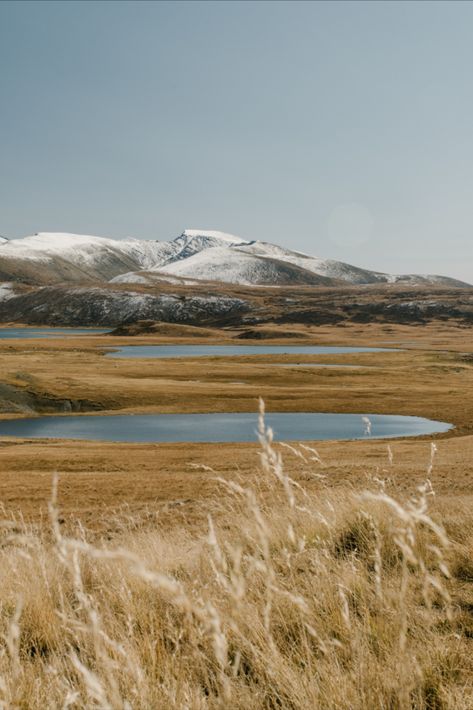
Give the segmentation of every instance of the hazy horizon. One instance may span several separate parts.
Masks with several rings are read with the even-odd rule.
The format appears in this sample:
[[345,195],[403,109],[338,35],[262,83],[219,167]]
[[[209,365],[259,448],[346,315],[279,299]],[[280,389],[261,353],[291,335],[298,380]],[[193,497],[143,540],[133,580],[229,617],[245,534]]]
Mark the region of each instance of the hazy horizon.
[[69,232],[120,238],[171,240],[187,228],[219,230],[380,271],[442,274],[473,282],[473,212],[470,207],[473,184],[473,100],[467,69],[473,61],[473,4],[458,2],[222,2],[28,2],[0,2],[1,119],[0,233],[13,239],[42,231]]

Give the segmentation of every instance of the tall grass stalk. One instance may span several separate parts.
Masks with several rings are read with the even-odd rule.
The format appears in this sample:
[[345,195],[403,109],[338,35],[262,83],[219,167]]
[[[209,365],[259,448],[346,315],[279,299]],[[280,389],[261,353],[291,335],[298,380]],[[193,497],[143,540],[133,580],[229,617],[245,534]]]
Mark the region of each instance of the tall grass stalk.
[[[0,657],[0,708],[98,708],[105,710],[186,708],[324,710],[370,708],[432,710],[473,708],[471,637],[473,628],[464,618],[465,583],[449,569],[465,570],[465,550],[473,540],[461,540],[462,567],[458,541],[451,543],[438,517],[428,512],[433,490],[428,482],[409,499],[401,501],[384,482],[367,491],[331,491],[325,478],[323,461],[313,447],[278,446],[265,423],[262,402],[259,425],[261,465],[251,480],[218,480],[222,491],[215,512],[209,503],[208,529],[200,535],[181,528],[169,531],[131,526],[115,542],[92,540],[80,526],[76,535],[64,535],[58,510],[56,479],[49,508],[50,532],[2,527],[0,599],[1,650]],[[281,452],[288,449],[299,458],[304,469],[312,465],[315,484],[308,488],[285,472]],[[432,474],[436,449],[432,446],[427,473]],[[391,448],[387,447],[390,469],[395,466]]]

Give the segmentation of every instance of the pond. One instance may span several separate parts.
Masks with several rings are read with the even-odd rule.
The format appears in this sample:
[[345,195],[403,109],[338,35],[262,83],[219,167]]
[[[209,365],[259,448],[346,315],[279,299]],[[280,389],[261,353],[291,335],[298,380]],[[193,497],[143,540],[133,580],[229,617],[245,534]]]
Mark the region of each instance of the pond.
[[314,363],[310,362],[304,363],[305,362],[289,363],[281,363],[264,363],[265,366],[270,367],[275,365],[279,367],[294,368],[338,368],[361,369],[373,369],[373,367],[359,365],[353,364],[329,363]]
[[389,348],[361,347],[326,346],[258,345],[158,345],[140,346],[122,346],[107,356],[118,358],[160,358],[230,356],[267,355],[320,355],[351,354],[369,352],[400,352]]
[[24,327],[9,327],[5,328],[0,328],[0,340],[5,339],[47,338],[81,335],[99,335],[109,332],[109,329],[93,328],[46,328]]
[[[172,414],[49,416],[0,421],[0,436],[10,436],[26,438],[59,438],[97,440],[119,442],[209,442],[256,442],[258,417],[256,413],[212,413],[208,414]],[[265,420],[267,425],[273,428],[276,440],[287,441],[367,439],[365,417],[369,418],[371,426],[371,438],[384,438],[413,436],[446,432],[451,428],[450,424],[417,417],[396,415],[305,413],[268,413]]]

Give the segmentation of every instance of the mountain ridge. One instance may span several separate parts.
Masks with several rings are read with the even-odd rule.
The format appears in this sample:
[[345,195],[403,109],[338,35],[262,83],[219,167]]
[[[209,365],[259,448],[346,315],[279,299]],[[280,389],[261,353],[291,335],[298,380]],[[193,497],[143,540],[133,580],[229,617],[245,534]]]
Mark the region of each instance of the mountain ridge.
[[228,233],[212,230],[186,229],[181,235],[170,241],[123,239],[66,233],[44,232],[22,238],[8,240],[0,236],[0,281],[22,282],[32,284],[112,282],[119,283],[143,283],[143,278],[154,280],[176,278],[195,282],[208,281],[253,286],[315,285],[385,284],[407,283],[411,285],[440,285],[466,287],[467,283],[447,276],[415,274],[397,275],[366,269],[343,262],[310,255],[258,240],[249,241]]

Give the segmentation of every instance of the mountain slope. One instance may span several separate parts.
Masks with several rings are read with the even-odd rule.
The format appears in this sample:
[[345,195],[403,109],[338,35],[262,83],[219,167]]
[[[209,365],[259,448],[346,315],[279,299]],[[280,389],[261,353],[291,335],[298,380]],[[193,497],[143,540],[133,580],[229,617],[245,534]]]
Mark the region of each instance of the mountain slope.
[[355,284],[397,283],[404,282],[412,284],[443,284],[451,286],[457,286],[468,285],[463,282],[449,277],[433,275],[395,275],[363,269],[343,262],[311,256],[300,252],[289,250],[274,244],[257,241],[241,245],[233,247],[238,251],[255,255],[274,258],[294,264],[313,273],[330,278],[344,281]]
[[194,254],[182,260],[173,262],[159,269],[157,273],[200,280],[216,281],[244,285],[270,285],[293,284],[330,285],[335,284],[334,280],[311,272],[298,266],[278,259],[256,256],[252,254],[246,254],[235,249],[222,247],[213,247]]
[[255,241],[248,244],[234,247],[239,251],[261,257],[274,258],[294,264],[313,273],[333,279],[339,279],[358,284],[377,283],[380,279],[381,274],[337,261],[315,257],[299,252],[286,249],[277,245],[259,241]]
[[204,326],[253,329],[250,337],[258,337],[257,329],[261,326],[323,325],[377,323],[425,324],[450,322],[469,327],[473,326],[473,289],[395,285],[387,289],[384,284],[336,287],[288,286],[282,289],[204,283],[201,288],[164,284],[159,287],[110,285],[88,286],[60,285],[41,287],[2,284],[0,288],[0,322],[71,326],[112,326],[146,320]]
[[76,326],[80,325],[115,326],[125,323],[146,320],[193,324],[195,325],[238,320],[249,310],[249,304],[244,299],[223,294],[177,294],[172,292],[160,293],[98,287],[85,287],[57,285],[45,287],[35,288],[15,294],[9,291],[6,298],[0,298],[0,322],[22,322],[20,323]]
[[[366,284],[406,282],[415,285],[435,284],[453,286],[467,285],[457,280],[440,276],[404,275],[393,275],[363,269],[343,262],[315,257],[299,252],[289,250],[274,244],[259,241],[234,243],[214,248],[208,240],[207,246],[196,252],[193,244],[191,249],[185,248],[165,265],[152,269],[160,274],[166,274],[189,279],[210,280],[246,285],[263,285],[302,284],[327,285],[346,282],[350,284]],[[133,281],[135,277],[128,275],[128,280]],[[179,240],[190,231],[186,231]]]
[[11,240],[1,245],[0,254],[0,279],[24,280],[35,283],[46,283],[62,281],[86,281],[107,280],[126,271],[147,268],[167,261],[175,250],[169,243],[141,240],[117,240],[91,236],[62,233],[42,233],[21,239]]

